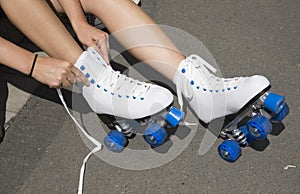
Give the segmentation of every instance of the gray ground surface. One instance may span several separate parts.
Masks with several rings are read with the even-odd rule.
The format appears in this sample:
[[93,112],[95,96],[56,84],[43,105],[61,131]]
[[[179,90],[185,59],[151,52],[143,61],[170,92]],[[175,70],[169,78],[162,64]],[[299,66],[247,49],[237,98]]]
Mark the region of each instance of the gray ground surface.
[[[300,44],[300,16],[299,12],[300,4],[298,0],[230,1],[193,0],[189,1],[174,0],[154,1],[144,1],[143,8],[160,24],[174,26],[188,32],[204,43],[216,60],[224,76],[228,77],[240,75],[263,74],[269,78],[273,87],[273,91],[286,95],[291,110],[289,115],[284,121],[285,128],[280,135],[269,137],[270,144],[262,151],[257,151],[250,148],[243,149],[243,155],[235,164],[228,163],[219,158],[216,149],[221,140],[218,140],[206,155],[200,157],[197,153],[205,129],[199,125],[198,131],[191,143],[177,158],[162,166],[150,170],[136,171],[125,170],[110,165],[104,162],[97,157],[91,157],[87,164],[84,193],[235,193],[300,193],[299,183],[300,177],[299,147],[300,143],[299,122],[300,106],[299,102]],[[74,124],[61,105],[38,97],[33,96],[25,107],[8,129],[5,140],[0,146],[0,193],[77,193],[79,174],[82,160],[89,151],[83,142]],[[288,165],[293,165],[297,168],[283,169]]]

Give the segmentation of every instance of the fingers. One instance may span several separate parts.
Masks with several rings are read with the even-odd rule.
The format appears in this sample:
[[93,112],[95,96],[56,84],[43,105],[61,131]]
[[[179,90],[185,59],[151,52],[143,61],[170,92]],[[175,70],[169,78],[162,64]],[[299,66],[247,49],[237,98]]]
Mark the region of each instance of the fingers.
[[61,87],[68,87],[73,84],[72,81],[71,81],[67,79],[66,79],[64,80],[63,80],[60,86]]
[[90,86],[90,82],[89,81],[81,71],[75,67],[72,63],[58,59],[50,57],[39,57],[36,63],[34,72],[33,77],[40,82],[47,85],[51,88],[56,88],[67,87],[77,82],[82,82],[85,86]]
[[63,79],[62,86],[68,87],[69,86],[76,82],[76,76],[72,73],[71,69],[70,71],[67,71],[66,77],[67,78]]
[[73,84],[77,82],[82,82],[84,85],[89,86],[90,86],[90,82],[89,81],[82,72],[72,65],[73,64],[68,63],[68,64],[62,67],[59,71],[59,75],[55,82],[53,82],[50,86],[50,88],[55,88],[68,87]]
[[109,64],[109,49],[108,36],[107,38],[100,40],[96,43],[97,50],[98,50],[100,54],[107,63]]
[[101,31],[97,29],[97,31],[93,33],[91,38],[89,40],[87,44],[88,47],[95,47],[106,62],[107,63],[109,64],[109,35],[105,32]]
[[85,76],[80,70],[73,66],[72,65],[72,69],[71,71],[74,76],[74,81],[73,83],[77,82],[81,82],[86,86],[90,86],[90,82],[89,81]]
[[70,65],[68,63],[64,63],[61,68],[56,71],[58,71],[58,75],[56,80],[50,85],[50,87],[55,88],[67,87],[73,84],[74,83],[75,75],[71,72]]

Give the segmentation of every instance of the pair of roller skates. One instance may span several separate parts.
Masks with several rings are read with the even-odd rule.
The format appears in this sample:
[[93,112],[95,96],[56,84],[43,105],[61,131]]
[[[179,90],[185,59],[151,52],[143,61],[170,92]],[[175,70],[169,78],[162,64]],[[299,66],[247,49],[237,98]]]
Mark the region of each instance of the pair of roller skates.
[[[173,81],[177,88],[178,101],[181,107],[183,106],[183,99],[187,102],[202,123],[209,123],[229,115],[236,115],[228,122],[223,126],[218,135],[226,140],[219,147],[220,156],[227,161],[234,162],[241,154],[241,146],[247,146],[257,139],[265,139],[272,129],[272,122],[280,122],[288,113],[288,107],[283,96],[268,92],[270,88],[270,83],[264,76],[240,77],[227,79],[217,77],[213,74],[216,70],[209,64],[200,57],[195,54],[183,60],[179,65]],[[105,145],[110,151],[117,152],[122,152],[128,143],[128,139],[132,138],[136,133],[135,129],[130,124],[130,120],[134,120],[144,126],[143,136],[146,142],[153,147],[157,147],[163,144],[167,138],[166,128],[175,128],[184,118],[184,113],[180,110],[172,106],[173,100],[173,95],[169,90],[157,85],[138,81],[124,75],[119,72],[114,70],[108,65],[94,48],[89,48],[80,57],[77,61],[75,66],[82,71],[89,80],[91,87],[82,87],[82,93],[92,110],[99,114],[113,115],[122,119],[118,121],[114,120],[108,124],[112,130],[108,134],[104,140]],[[248,117],[251,119],[244,125],[240,126],[241,121]]]

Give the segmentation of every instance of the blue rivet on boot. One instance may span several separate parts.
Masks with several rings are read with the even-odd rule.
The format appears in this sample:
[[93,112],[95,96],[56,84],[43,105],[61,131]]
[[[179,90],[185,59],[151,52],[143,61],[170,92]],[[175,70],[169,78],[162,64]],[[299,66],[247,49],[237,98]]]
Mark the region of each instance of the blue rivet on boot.
[[82,65],[80,68],[82,71],[85,70],[85,66]]
[[189,84],[194,85],[194,81],[193,80],[189,82],[191,83]]
[[184,68],[180,71],[183,73],[187,72],[186,71]]

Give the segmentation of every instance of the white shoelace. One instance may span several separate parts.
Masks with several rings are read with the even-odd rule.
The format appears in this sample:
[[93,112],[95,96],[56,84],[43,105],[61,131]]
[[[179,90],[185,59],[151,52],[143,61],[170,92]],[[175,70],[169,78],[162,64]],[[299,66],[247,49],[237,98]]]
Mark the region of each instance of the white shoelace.
[[87,155],[84,159],[80,170],[80,174],[78,190],[78,194],[82,194],[83,188],[83,182],[85,170],[86,163],[92,154],[93,154],[101,150],[102,150],[102,144],[94,138],[87,133],[81,126],[70,112],[64,100],[62,93],[60,89],[57,89],[57,92],[62,103],[67,112],[74,122],[85,136],[93,143],[94,143],[96,147],[92,149],[92,151],[88,154]]
[[103,65],[103,71],[98,75],[93,75],[94,72],[88,72],[91,73],[96,79],[97,77],[96,82],[98,88],[103,88],[105,91],[110,92],[114,95],[118,95],[121,99],[121,97],[125,97],[129,98],[130,97],[139,98],[142,100],[144,99],[152,84],[139,81],[122,74],[118,71],[113,70],[112,68],[103,58],[98,52],[95,48],[90,47],[89,49],[88,47],[88,51],[95,59],[95,61],[97,61]]
[[216,77],[214,74],[218,71],[215,68],[200,57],[196,55],[192,55],[186,58],[185,64],[180,69],[181,72],[177,72],[177,74],[185,74],[185,76],[181,75],[177,76],[176,84],[178,99],[179,104],[182,110],[183,105],[182,92],[184,93],[187,99],[192,97],[191,87],[195,87],[200,90],[207,92],[224,92],[231,89],[236,89],[241,78],[238,77],[234,78],[228,78],[230,79]]
[[[66,111],[73,121],[81,131],[96,147],[92,149],[90,153],[89,152],[83,160],[83,162],[80,171],[79,183],[78,188],[78,194],[82,194],[83,190],[84,178],[86,164],[89,158],[95,153],[102,150],[102,146],[103,147],[101,143],[87,133],[83,127],[79,124],[73,115],[72,115],[67,106],[61,91],[60,89],[57,89],[57,92],[60,99]],[[189,126],[197,126],[198,124],[199,123],[180,122],[180,125]]]
[[122,74],[118,71],[114,71],[110,66],[107,66],[105,70],[98,76],[97,81],[96,83],[98,88],[102,87],[108,91],[114,93],[120,97],[127,97],[132,96],[136,98],[139,98],[144,99],[152,84],[139,81]]

